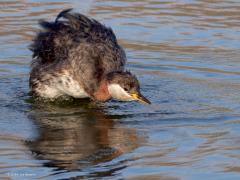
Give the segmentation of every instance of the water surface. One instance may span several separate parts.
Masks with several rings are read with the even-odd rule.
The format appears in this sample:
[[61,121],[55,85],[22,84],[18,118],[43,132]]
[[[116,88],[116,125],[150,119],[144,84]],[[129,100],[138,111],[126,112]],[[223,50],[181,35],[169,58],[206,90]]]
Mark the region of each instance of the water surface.
[[[240,2],[236,0],[219,0],[217,3],[209,0],[193,1],[185,0],[170,0],[166,1],[154,0],[136,1],[120,0],[115,1],[105,0],[93,0],[82,3],[76,0],[71,2],[58,0],[54,1],[0,1],[0,146],[0,179],[84,179],[162,179],[166,180],[215,179],[220,180],[240,178],[240,67]],[[28,81],[31,56],[28,46],[39,28],[37,24],[38,20],[43,19],[51,20],[63,9],[71,7],[102,22],[113,29],[121,45],[125,48],[128,59],[127,68],[137,75],[140,81],[143,94],[153,102],[150,106],[144,106],[134,102],[126,103],[113,101],[103,104],[98,104],[85,100],[73,100],[68,102],[54,103],[37,103],[32,101],[28,94]]]

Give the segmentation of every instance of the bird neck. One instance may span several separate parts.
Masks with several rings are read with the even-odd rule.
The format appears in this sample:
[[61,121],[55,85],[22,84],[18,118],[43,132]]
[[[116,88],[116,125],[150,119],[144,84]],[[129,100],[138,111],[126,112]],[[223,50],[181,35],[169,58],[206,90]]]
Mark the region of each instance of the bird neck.
[[101,81],[98,89],[94,94],[95,99],[99,101],[103,101],[104,102],[110,99],[111,99],[111,95],[109,93],[108,88],[108,84],[106,80],[105,79]]

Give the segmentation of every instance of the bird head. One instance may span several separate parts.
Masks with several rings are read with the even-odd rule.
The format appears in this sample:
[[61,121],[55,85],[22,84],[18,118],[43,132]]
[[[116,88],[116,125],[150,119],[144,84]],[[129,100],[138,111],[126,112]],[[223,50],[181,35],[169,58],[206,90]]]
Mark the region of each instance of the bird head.
[[107,75],[108,91],[112,98],[123,101],[137,101],[146,104],[151,104],[151,102],[141,94],[140,89],[139,83],[137,79],[134,75],[127,71],[128,72],[114,72],[110,73]]

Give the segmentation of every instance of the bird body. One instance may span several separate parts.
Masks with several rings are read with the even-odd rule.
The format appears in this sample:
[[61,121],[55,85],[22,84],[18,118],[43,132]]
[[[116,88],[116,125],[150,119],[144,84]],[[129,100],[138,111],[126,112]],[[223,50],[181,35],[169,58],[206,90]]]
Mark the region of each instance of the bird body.
[[[124,51],[117,41],[116,37],[111,29],[103,25],[97,21],[89,18],[81,14],[73,13],[69,9],[59,13],[59,14],[54,22],[41,21],[40,24],[43,29],[39,32],[30,48],[33,52],[33,56],[32,67],[30,75],[30,87],[32,94],[38,96],[46,98],[57,98],[63,95],[67,95],[77,98],[81,98],[88,97],[94,100],[102,101],[106,101],[113,98],[113,94],[117,95],[121,94],[113,91],[122,92],[120,99],[133,100],[131,95],[126,92],[125,93],[126,87],[130,90],[132,89],[139,92],[139,85],[137,79],[129,72],[123,70],[126,62],[126,56]],[[113,86],[114,83],[120,86]],[[119,85],[120,82],[122,86]]]

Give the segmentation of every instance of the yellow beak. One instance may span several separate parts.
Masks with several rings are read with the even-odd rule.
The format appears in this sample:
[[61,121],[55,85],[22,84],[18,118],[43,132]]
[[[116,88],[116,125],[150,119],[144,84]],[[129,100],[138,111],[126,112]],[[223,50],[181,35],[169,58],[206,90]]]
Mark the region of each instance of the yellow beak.
[[139,93],[132,93],[131,96],[134,100],[141,102],[139,103],[147,104],[151,104],[151,102],[141,94]]

